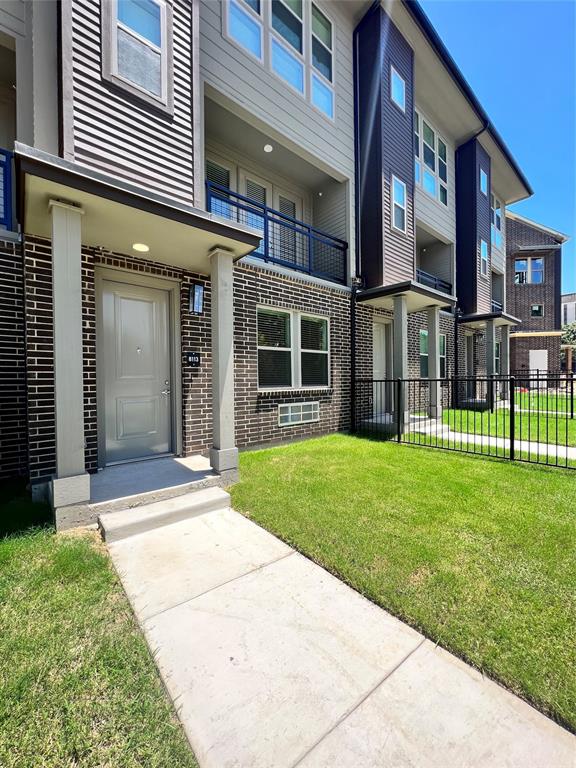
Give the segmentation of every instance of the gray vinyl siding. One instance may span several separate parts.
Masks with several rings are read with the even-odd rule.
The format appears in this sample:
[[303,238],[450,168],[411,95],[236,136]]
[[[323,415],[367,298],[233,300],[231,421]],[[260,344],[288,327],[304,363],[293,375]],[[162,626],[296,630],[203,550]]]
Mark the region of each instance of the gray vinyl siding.
[[103,80],[101,76],[101,36],[100,3],[95,0],[64,0],[71,3],[72,23],[72,115],[71,134],[66,137],[65,154],[77,162],[187,203],[194,204],[193,181],[192,65],[192,4],[186,0],[173,0],[174,116],[165,114],[120,88]]
[[337,178],[346,177],[351,185],[346,214],[347,224],[345,231],[352,249],[352,238],[350,233],[354,233],[354,110],[352,45],[354,25],[351,13],[345,13],[346,5],[322,2],[317,3],[334,25],[334,81],[335,101],[334,120],[328,119],[266,67],[225,36],[222,14],[227,4],[212,0],[200,3],[200,70],[202,81],[223,96],[231,105],[247,111],[259,121],[286,139],[290,149]]
[[313,197],[313,225],[319,229],[334,237],[345,240],[348,238],[347,227],[347,212],[348,208],[347,191],[347,183],[341,183],[334,181],[328,184],[323,188],[321,197],[317,196]]
[[26,36],[26,5],[24,0],[13,0],[12,2],[8,2],[0,4],[0,29],[10,34],[14,34],[22,36]]

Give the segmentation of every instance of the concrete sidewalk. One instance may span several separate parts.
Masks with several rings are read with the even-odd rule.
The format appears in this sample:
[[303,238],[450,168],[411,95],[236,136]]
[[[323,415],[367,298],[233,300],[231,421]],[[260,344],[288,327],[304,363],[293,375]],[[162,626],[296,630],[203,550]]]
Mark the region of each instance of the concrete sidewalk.
[[432,643],[239,514],[228,509],[207,513],[109,544],[110,552],[197,758],[202,768],[280,768],[298,766],[318,768],[435,767],[575,768],[576,739],[533,708]]

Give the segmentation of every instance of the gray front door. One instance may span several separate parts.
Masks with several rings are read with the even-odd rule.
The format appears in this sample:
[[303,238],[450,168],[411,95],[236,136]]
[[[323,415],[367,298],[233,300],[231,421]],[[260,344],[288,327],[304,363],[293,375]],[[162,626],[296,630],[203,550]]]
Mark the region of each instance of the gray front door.
[[172,450],[170,380],[169,295],[165,290],[104,280],[102,284],[101,310],[102,314],[102,356],[104,367],[105,443],[106,463],[144,458],[167,453]]

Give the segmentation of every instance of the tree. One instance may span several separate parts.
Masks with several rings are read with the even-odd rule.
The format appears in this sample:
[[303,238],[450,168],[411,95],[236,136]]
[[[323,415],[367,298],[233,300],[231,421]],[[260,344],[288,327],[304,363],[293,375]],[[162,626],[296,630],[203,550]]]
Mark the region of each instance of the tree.
[[562,344],[567,344],[576,345],[576,322],[572,322],[571,324],[566,325],[563,327]]

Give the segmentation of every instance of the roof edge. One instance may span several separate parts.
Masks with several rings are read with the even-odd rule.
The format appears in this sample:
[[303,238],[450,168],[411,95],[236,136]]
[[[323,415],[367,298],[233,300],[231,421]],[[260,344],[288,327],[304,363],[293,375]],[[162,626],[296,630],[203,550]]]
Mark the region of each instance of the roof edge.
[[558,239],[563,243],[567,242],[571,238],[569,236],[521,215],[506,208],[505,217],[521,222],[546,233]]
[[455,81],[484,125],[484,129],[490,134],[527,192],[527,198],[535,193],[529,182],[501,136],[492,123],[488,115],[480,103],[474,92],[432,24],[430,20],[417,0],[402,0],[405,6],[423,32],[438,55],[442,60]]

